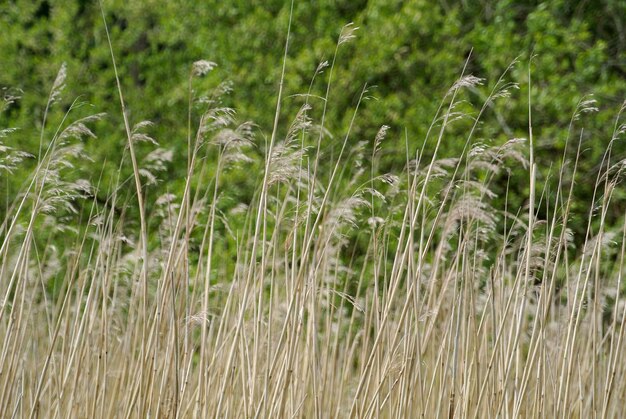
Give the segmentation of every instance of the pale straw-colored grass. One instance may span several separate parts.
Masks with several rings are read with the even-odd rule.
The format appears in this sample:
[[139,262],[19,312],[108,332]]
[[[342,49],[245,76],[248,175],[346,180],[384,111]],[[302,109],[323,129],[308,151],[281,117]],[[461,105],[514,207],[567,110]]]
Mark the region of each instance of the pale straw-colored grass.
[[[137,417],[250,417],[272,418],[311,417],[399,418],[434,417],[620,417],[623,413],[625,387],[623,274],[626,230],[605,224],[624,166],[611,155],[612,143],[625,131],[619,115],[596,181],[596,195],[590,204],[583,247],[574,250],[571,229],[572,193],[578,178],[582,114],[595,110],[593,102],[582,101],[569,129],[566,153],[550,179],[539,180],[533,141],[532,102],[528,112],[528,141],[515,138],[498,147],[475,141],[479,123],[499,101],[512,100],[506,71],[472,119],[463,139],[448,128],[469,116],[456,111],[460,94],[484,81],[463,72],[444,98],[425,139],[390,138],[387,126],[369,143],[355,146],[351,134],[366,87],[344,134],[330,141],[325,128],[335,60],[356,32],[352,25],[343,29],[331,62],[320,65],[313,78],[328,70],[324,101],[308,94],[291,127],[280,127],[282,81],[272,133],[264,142],[250,123],[236,124],[233,111],[208,105],[193,128],[197,99],[192,82],[216,66],[201,60],[190,69],[187,180],[180,197],[163,190],[148,218],[145,189],[174,156],[160,149],[142,160],[134,152],[134,143],[148,140],[145,122],[132,127],[119,88],[135,188],[134,201],[117,194],[124,179],[90,183],[64,180],[70,164],[82,155],[76,137],[93,136],[88,124],[101,115],[70,123],[71,110],[52,136],[42,129],[41,152],[31,178],[7,210],[1,229],[0,267],[0,417],[124,418]],[[251,202],[219,204],[229,194],[228,173],[256,158],[248,150],[257,143],[266,151]],[[423,144],[399,174],[379,173],[378,163],[387,141],[409,141]],[[509,170],[525,171],[528,194],[525,208],[510,208],[508,187],[500,198],[493,191],[494,182],[507,183]],[[84,225],[64,226],[56,214],[77,208],[76,200],[97,190],[110,191],[106,203],[82,204]],[[453,159],[438,155],[445,141],[465,141],[464,153]],[[26,155],[3,147],[3,174],[14,169]],[[62,234],[74,241],[63,248],[38,239]],[[65,74],[64,67],[54,85],[46,110],[58,99]],[[319,125],[311,119],[313,102],[321,106]],[[333,140],[340,143],[334,154],[324,153]],[[137,214],[139,225],[127,222],[126,213]],[[5,129],[2,140],[14,133]]]

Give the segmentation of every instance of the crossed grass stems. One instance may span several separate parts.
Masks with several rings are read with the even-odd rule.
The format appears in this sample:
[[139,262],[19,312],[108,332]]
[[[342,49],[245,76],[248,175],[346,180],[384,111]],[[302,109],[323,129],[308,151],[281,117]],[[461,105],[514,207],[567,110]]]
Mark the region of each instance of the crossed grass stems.
[[[406,152],[404,170],[398,174],[379,173],[389,129],[384,125],[372,141],[355,144],[351,136],[361,103],[371,94],[364,86],[344,136],[333,138],[325,126],[335,64],[342,47],[355,36],[355,26],[344,26],[330,62],[323,62],[316,70],[299,112],[286,130],[280,124],[287,41],[272,135],[258,143],[259,129],[249,122],[238,124],[233,110],[219,106],[226,84],[203,96],[194,91],[194,81],[216,67],[209,61],[194,62],[189,76],[187,177],[181,197],[167,192],[153,198],[160,174],[175,157],[147,134],[149,122],[130,123],[103,9],[128,146],[120,167],[130,158],[135,204],[123,192],[126,179],[68,181],[75,160],[85,158],[80,139],[95,136],[88,125],[103,116],[98,114],[70,122],[72,106],[47,142],[47,112],[59,101],[67,75],[64,65],[52,86],[41,130],[40,150],[30,177],[7,210],[1,227],[0,310],[1,347],[0,416],[5,417],[479,417],[618,417],[626,393],[625,364],[621,361],[625,316],[622,280],[626,229],[615,230],[605,222],[625,164],[612,156],[613,144],[625,130],[620,111],[598,172],[583,247],[576,251],[570,227],[573,197],[583,134],[580,121],[597,110],[594,100],[583,99],[572,116],[562,160],[548,179],[538,186],[530,94],[532,60],[528,65],[528,137],[492,147],[475,139],[483,120],[500,101],[511,100],[517,85],[506,81],[514,62],[496,82],[481,107],[468,114],[460,98],[466,90],[475,91],[484,80],[464,74],[448,89],[415,156],[409,153],[409,134],[405,133]],[[260,166],[255,193],[249,202],[221,204],[229,200],[228,172]],[[526,170],[528,193],[525,208],[509,208],[508,180],[514,171]],[[9,174],[32,156],[3,145],[2,169]],[[439,156],[445,141],[463,141],[463,151],[456,159]],[[38,242],[44,230],[49,237],[70,236],[74,244],[61,252],[53,240]],[[79,210],[87,225],[64,225],[60,214]],[[324,97],[312,96],[314,83],[327,74]],[[105,201],[76,202],[101,190],[109,192]],[[135,150],[140,142],[155,144],[143,158]],[[503,197],[493,193],[495,183],[507,184]],[[124,217],[131,212],[138,214],[138,229]],[[465,136],[460,138],[454,124],[463,124]],[[148,199],[154,204],[149,220],[145,204]],[[62,285],[51,293],[49,283],[55,280]],[[196,109],[202,109],[197,126],[193,127]],[[5,108],[17,97],[5,96]],[[16,134],[3,129],[1,139]]]

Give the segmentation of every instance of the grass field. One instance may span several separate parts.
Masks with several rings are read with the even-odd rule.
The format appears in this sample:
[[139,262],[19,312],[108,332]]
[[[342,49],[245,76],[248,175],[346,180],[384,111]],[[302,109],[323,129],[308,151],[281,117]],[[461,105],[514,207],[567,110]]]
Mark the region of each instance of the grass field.
[[[427,417],[621,417],[626,395],[626,364],[622,359],[625,312],[623,285],[626,228],[612,229],[603,223],[626,166],[611,155],[612,145],[626,129],[619,114],[597,177],[577,172],[577,160],[566,156],[580,156],[581,119],[595,109],[593,100],[581,100],[567,135],[567,153],[556,157],[552,177],[539,183],[534,153],[532,106],[529,102],[527,137],[491,146],[476,139],[474,133],[491,106],[510,99],[515,87],[502,76],[488,98],[470,115],[458,112],[460,92],[483,81],[462,71],[445,96],[416,154],[406,152],[403,172],[381,172],[379,162],[387,140],[385,126],[372,141],[356,145],[350,134],[358,113],[358,104],[345,135],[329,140],[324,129],[327,101],[304,97],[305,103],[289,128],[280,126],[282,84],[278,91],[275,126],[265,138],[251,123],[236,123],[233,111],[207,104],[196,127],[189,121],[188,154],[180,157],[158,147],[140,162],[134,151],[139,142],[150,142],[147,123],[130,122],[119,81],[117,85],[128,143],[123,164],[133,166],[132,179],[66,180],[76,161],[83,160],[80,138],[94,136],[90,127],[101,115],[73,121],[71,109],[58,127],[43,125],[40,154],[35,159],[10,148],[11,130],[2,131],[3,176],[27,161],[34,169],[7,209],[0,230],[0,417],[83,418],[136,417],[252,417],[273,418],[310,417],[406,418]],[[264,151],[252,200],[229,203],[227,213],[218,204],[229,197],[228,172],[251,168],[252,146]],[[572,190],[582,182],[595,182],[595,194],[584,220],[571,220]],[[188,166],[187,182],[181,195],[168,193],[166,178],[150,189],[170,161]],[[524,207],[509,207],[508,187],[497,196],[493,185],[508,185],[512,172],[525,174]],[[454,158],[439,156],[440,145],[447,141],[464,141],[466,152]],[[67,76],[63,68],[52,88],[46,109],[54,105]],[[573,222],[586,222],[587,232],[577,247],[570,228]],[[450,137],[448,128],[458,121],[471,121],[464,137]],[[191,69],[190,80],[212,70],[213,63],[199,60]],[[68,226],[59,214],[77,210],[80,224]],[[132,199],[116,193],[125,182],[135,185]],[[345,27],[336,48],[354,37],[354,26]],[[310,106],[322,107],[322,119],[314,122],[309,116]],[[330,74],[326,100],[332,87],[333,62],[318,68]],[[96,191],[109,191],[104,201],[85,199]],[[65,237],[62,248],[52,237]],[[196,100],[190,86],[189,105]]]

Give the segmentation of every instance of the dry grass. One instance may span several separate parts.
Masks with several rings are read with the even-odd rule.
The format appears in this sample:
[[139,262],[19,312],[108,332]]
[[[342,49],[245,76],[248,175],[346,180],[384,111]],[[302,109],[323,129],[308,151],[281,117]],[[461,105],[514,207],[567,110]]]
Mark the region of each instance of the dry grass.
[[[578,162],[564,159],[580,153],[576,118],[592,108],[592,102],[582,102],[573,120],[563,161],[553,178],[538,186],[530,121],[528,141],[514,139],[497,148],[475,143],[473,136],[488,105],[508,97],[504,74],[470,125],[464,153],[453,160],[438,157],[441,143],[460,139],[447,137],[450,125],[467,116],[456,112],[458,93],[482,81],[463,74],[446,95],[420,150],[400,174],[378,173],[379,154],[385,146],[385,127],[368,147],[349,148],[352,123],[342,139],[341,152],[328,161],[324,116],[316,127],[309,118],[309,97],[283,140],[278,137],[281,96],[254,199],[222,213],[218,205],[230,186],[222,181],[226,170],[249,159],[247,148],[256,141],[251,124],[235,125],[231,110],[207,106],[196,129],[192,129],[193,79],[214,68],[211,62],[197,62],[190,73],[188,178],[183,196],[161,195],[149,221],[144,206],[144,184],[158,177],[157,169],[173,156],[159,149],[141,162],[132,151],[135,142],[150,139],[125,119],[141,222],[138,231],[129,232],[124,216],[131,204],[112,192],[106,204],[87,205],[89,227],[61,234],[76,240],[64,251],[37,238],[67,227],[54,215],[74,206],[75,198],[102,186],[63,181],[69,163],[82,152],[73,138],[93,135],[86,125],[98,116],[71,123],[64,120],[49,142],[42,137],[42,152],[30,181],[8,210],[1,226],[0,271],[0,417],[134,417],[384,417],[619,417],[626,397],[626,364],[622,360],[625,315],[622,280],[626,229],[613,231],[604,222],[624,166],[611,157],[612,142],[624,131],[619,115],[596,184],[596,195],[590,207],[584,251],[573,251],[569,225]],[[507,167],[526,167],[529,194],[526,208],[508,208],[508,196],[494,197],[493,182],[507,178]],[[6,149],[2,163],[10,169],[24,156]],[[54,85],[48,105],[53,106],[63,84],[64,71]],[[354,34],[350,26],[342,32],[335,54]],[[332,87],[333,60],[329,68],[327,99]],[[356,252],[355,240],[365,244],[366,251]],[[148,228],[158,219],[158,234]]]

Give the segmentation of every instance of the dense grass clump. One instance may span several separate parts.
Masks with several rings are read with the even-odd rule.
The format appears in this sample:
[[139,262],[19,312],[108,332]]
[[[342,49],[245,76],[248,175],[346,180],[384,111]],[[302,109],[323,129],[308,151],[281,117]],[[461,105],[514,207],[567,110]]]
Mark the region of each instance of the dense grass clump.
[[[3,177],[24,166],[32,169],[20,192],[11,199],[0,228],[0,417],[386,417],[613,417],[620,416],[626,391],[626,364],[622,359],[625,311],[623,282],[626,228],[615,229],[605,224],[625,166],[611,155],[612,146],[626,130],[618,114],[596,177],[577,171],[584,115],[597,111],[593,100],[583,99],[572,118],[564,156],[555,156],[550,178],[537,178],[531,102],[528,106],[528,136],[496,145],[476,137],[481,123],[501,101],[525,100],[511,96],[518,85],[507,81],[508,69],[477,108],[460,99],[484,81],[464,72],[445,94],[424,139],[388,138],[385,125],[372,140],[356,143],[351,136],[368,89],[364,88],[343,135],[331,138],[324,125],[335,60],[321,65],[315,74],[329,73],[325,98],[302,95],[302,107],[285,128],[281,123],[282,83],[279,89],[275,124],[267,137],[254,124],[237,122],[234,111],[220,106],[217,94],[199,95],[192,82],[214,68],[213,62],[197,61],[189,73],[188,153],[180,156],[159,147],[148,134],[149,122],[132,123],[115,70],[128,147],[121,165],[133,166],[131,179],[74,179],[72,168],[85,160],[82,139],[95,136],[91,128],[102,114],[72,120],[75,103],[54,130],[43,119],[40,152],[36,158],[2,144],[0,162]],[[405,169],[395,174],[380,170],[387,141],[406,142]],[[583,217],[573,219],[572,192],[580,181],[594,182],[596,192]],[[171,162],[187,166],[185,189],[179,197],[168,190],[165,170]],[[256,182],[253,196],[240,200],[234,182],[243,176]],[[63,67],[51,90],[46,110],[56,105],[67,75]],[[440,156],[440,145],[448,140],[465,144],[461,156]],[[341,33],[335,53],[355,35],[349,25]],[[523,183],[526,196],[508,196],[510,182]],[[586,224],[584,238],[572,234],[572,222]],[[3,144],[9,144],[12,131],[0,131]],[[153,147],[139,157],[137,147]],[[408,144],[421,144],[414,154]],[[8,94],[7,106],[17,98]]]

